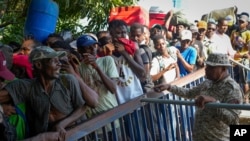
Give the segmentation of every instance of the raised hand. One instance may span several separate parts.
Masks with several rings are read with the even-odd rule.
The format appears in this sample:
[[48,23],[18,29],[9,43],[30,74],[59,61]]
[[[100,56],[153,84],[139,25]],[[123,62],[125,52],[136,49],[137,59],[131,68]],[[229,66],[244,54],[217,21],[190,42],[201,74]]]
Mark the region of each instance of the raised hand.
[[125,48],[123,44],[118,42],[116,42],[114,43],[115,49],[115,50],[119,52],[119,53],[124,52],[125,52]]
[[15,107],[10,104],[2,104],[3,112],[6,116],[10,116],[14,114],[16,114],[16,112]]
[[69,61],[70,60],[61,60],[59,61],[63,63],[62,64],[61,68],[62,70],[67,72],[68,73],[72,74],[76,73],[76,72],[74,68]]
[[171,63],[171,64],[163,70],[168,71],[176,67],[176,63]]
[[89,53],[83,53],[83,61],[85,64],[89,64],[95,68],[97,67],[96,60],[96,56],[93,55]]

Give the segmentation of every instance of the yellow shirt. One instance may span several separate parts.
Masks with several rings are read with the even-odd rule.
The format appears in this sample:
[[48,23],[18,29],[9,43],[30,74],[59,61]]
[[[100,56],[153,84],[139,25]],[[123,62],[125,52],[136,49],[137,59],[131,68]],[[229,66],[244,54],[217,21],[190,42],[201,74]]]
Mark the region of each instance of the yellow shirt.
[[[242,55],[248,53],[248,45],[250,41],[250,31],[248,30],[241,31],[235,30],[233,30],[231,36],[231,41],[233,46],[235,50]],[[241,43],[237,40],[239,40],[240,37],[242,41],[243,40],[246,43]],[[241,60],[238,58],[233,58],[236,60]],[[242,46],[242,48],[239,48],[239,46]]]

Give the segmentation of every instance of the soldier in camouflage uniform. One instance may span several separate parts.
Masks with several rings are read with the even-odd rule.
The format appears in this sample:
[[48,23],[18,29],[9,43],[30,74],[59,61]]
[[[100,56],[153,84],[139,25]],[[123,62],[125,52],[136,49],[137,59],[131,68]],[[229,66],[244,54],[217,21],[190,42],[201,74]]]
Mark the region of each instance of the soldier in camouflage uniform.
[[228,56],[224,54],[210,54],[206,62],[206,67],[205,71],[207,79],[202,83],[196,87],[191,88],[191,89],[172,86],[170,84],[166,84],[155,86],[155,90],[159,92],[159,91],[168,90],[177,95],[185,98],[194,99],[195,97],[195,103],[197,107],[200,107],[196,110],[193,136],[193,141],[229,141],[229,125],[239,124],[239,116],[240,112],[239,110],[218,108],[208,108],[203,105],[209,102],[227,103],[234,104],[242,104],[243,100],[243,95],[242,91],[240,87],[230,76],[227,67],[231,66],[228,59]]

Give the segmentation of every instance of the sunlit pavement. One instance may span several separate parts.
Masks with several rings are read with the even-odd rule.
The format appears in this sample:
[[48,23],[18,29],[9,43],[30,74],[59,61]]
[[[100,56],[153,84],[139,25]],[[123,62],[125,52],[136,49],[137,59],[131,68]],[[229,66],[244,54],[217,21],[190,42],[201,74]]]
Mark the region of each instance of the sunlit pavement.
[[246,125],[250,125],[250,110],[242,110],[240,116],[240,124]]

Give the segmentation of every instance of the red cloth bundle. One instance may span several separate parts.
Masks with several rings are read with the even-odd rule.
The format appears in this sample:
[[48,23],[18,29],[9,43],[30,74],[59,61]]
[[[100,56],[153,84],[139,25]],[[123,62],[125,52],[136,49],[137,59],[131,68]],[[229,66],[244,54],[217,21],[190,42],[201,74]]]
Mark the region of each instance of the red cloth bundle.
[[134,55],[135,51],[136,51],[135,42],[134,42],[131,40],[124,38],[119,38],[118,40],[123,44],[125,49],[130,55]]
[[24,67],[29,78],[33,78],[32,65],[29,61],[29,56],[25,55],[21,55],[17,54],[19,55],[14,55],[13,58],[13,65],[15,65],[19,67]]

